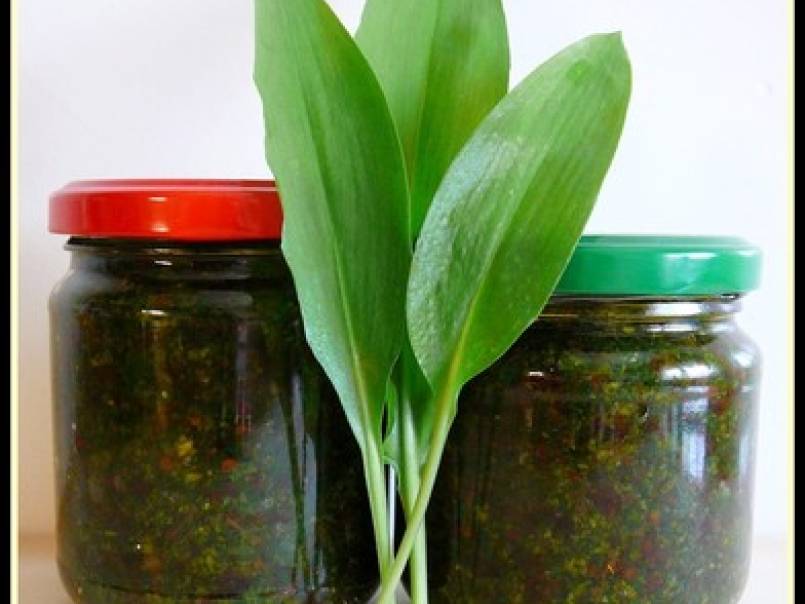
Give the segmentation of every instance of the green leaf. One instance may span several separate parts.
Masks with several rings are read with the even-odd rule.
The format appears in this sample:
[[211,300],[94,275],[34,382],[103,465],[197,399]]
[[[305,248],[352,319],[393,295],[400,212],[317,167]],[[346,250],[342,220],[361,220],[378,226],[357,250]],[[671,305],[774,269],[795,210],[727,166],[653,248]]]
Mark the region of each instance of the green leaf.
[[[386,403],[386,412],[384,424],[383,443],[383,450],[384,462],[390,465],[399,473],[400,469],[399,461],[400,457],[399,412],[399,404],[398,385],[400,382],[394,373],[387,386]],[[395,368],[394,372],[398,372],[399,362]]]
[[569,47],[541,66],[498,105],[478,129],[449,170],[437,194],[422,231],[413,260],[408,293],[408,319],[413,349],[426,376],[433,385],[447,380],[459,386],[486,368],[508,349],[542,309],[558,281],[583,230],[615,152],[623,126],[631,88],[630,66],[619,34],[591,36]]
[[387,381],[404,339],[404,298],[409,265],[408,196],[404,165],[399,143],[380,85],[352,38],[322,0],[256,0],[257,45],[254,78],[262,97],[267,135],[267,157],[281,192],[285,217],[282,248],[294,277],[310,346],[336,388],[352,428],[362,446],[368,433],[379,439]]
[[[406,340],[400,357],[392,375],[387,410],[387,431],[385,436],[384,451],[386,462],[392,464],[402,475],[402,466],[410,460],[403,459],[406,454],[403,436],[403,421],[406,417],[413,423],[412,430],[418,427],[425,427],[432,424],[433,408],[429,403],[432,395],[429,383],[421,371],[410,346],[410,342]],[[423,461],[429,445],[429,433],[423,429],[415,431],[413,459]]]
[[282,249],[294,278],[309,345],[336,389],[350,425],[361,448],[381,577],[385,572],[392,554],[388,531],[382,427],[388,380],[405,338],[404,301],[411,253],[408,185],[401,146],[379,82],[352,38],[323,0],[256,0],[256,50],[254,78],[263,102],[268,162],[277,180],[285,214]]
[[412,235],[418,234],[434,194],[451,162],[479,123],[508,91],[509,53],[505,17],[499,0],[368,0],[356,38],[380,80],[404,148],[411,186],[411,207]]
[[581,234],[615,152],[621,134],[631,90],[631,70],[619,33],[587,37],[550,59],[500,102],[474,133],[451,166],[437,192],[418,241],[409,278],[407,317],[411,344],[420,365],[433,388],[433,416],[430,424],[416,427],[431,434],[415,505],[406,516],[406,530],[393,563],[384,578],[377,602],[388,604],[418,537],[432,493],[461,387],[505,352],[541,311],[560,277]]

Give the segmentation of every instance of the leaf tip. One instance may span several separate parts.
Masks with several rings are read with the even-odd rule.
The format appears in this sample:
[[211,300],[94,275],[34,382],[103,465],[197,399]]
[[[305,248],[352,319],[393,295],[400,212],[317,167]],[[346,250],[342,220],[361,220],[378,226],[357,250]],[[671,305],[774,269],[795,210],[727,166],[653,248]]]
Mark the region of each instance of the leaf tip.
[[626,57],[628,54],[624,43],[623,36],[623,32],[619,30],[605,35],[607,36],[614,48],[624,56]]
[[589,47],[598,48],[603,48],[612,51],[620,52],[626,55],[626,50],[623,38],[623,32],[619,30],[611,32],[594,34],[587,37],[585,41]]
[[631,64],[627,50],[623,40],[623,34],[621,30],[611,32],[592,35],[585,39],[588,52],[597,57],[597,61],[603,64],[610,75],[620,81],[627,89],[631,89]]

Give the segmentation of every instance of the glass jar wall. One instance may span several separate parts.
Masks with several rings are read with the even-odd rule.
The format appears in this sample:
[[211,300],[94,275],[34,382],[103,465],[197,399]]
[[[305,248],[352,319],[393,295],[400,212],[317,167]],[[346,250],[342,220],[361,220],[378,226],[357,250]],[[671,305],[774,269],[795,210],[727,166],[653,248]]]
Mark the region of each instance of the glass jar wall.
[[[432,604],[568,602],[663,603],[736,603],[742,591],[750,560],[753,474],[759,370],[759,352],[733,321],[741,301],[738,295],[582,295],[578,293],[555,296],[537,321],[498,362],[464,389],[427,520]],[[607,241],[588,241],[578,251],[558,292],[574,283],[590,289],[627,288],[603,272],[584,280],[584,270],[602,267],[589,259],[594,247],[601,253]],[[656,273],[651,288],[663,290],[662,273]],[[628,255],[612,266],[629,267]]]
[[74,601],[92,604],[234,602],[365,604],[378,583],[372,529],[358,450],[331,386],[307,347],[290,275],[275,241],[197,243],[181,241],[83,236],[70,239],[71,269],[50,298],[51,316],[59,566],[65,584]]

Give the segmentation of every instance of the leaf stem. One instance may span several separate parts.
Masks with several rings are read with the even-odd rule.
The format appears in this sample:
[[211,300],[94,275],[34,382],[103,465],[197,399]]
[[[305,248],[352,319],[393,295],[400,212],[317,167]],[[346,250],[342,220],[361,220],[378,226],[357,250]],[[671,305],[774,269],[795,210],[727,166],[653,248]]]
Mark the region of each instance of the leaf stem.
[[421,482],[415,504],[410,514],[407,514],[407,527],[395,558],[384,578],[378,600],[378,604],[392,604],[392,598],[409,559],[423,523],[433,490],[449,432],[452,416],[451,412],[456,396],[455,388],[452,387],[452,380],[445,380],[433,400],[436,406],[436,412],[431,442],[426,461],[421,474]]
[[378,562],[381,580],[385,582],[385,578],[391,562],[392,548],[389,536],[385,470],[378,443],[375,439],[367,438],[367,442],[363,452],[364,470],[369,500],[376,546]]
[[[416,431],[410,397],[403,388],[400,400],[400,417],[402,437],[402,464],[400,480],[400,492],[407,518],[411,516],[421,484],[419,471],[420,467]],[[426,528],[424,524],[417,533],[409,563],[411,596],[412,604],[428,604],[428,581]]]

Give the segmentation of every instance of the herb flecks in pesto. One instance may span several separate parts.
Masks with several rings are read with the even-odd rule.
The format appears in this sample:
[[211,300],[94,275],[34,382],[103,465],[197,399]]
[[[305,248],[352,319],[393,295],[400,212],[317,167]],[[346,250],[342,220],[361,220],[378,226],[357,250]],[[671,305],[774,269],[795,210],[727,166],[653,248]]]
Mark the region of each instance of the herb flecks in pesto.
[[214,246],[162,249],[124,242],[91,243],[75,243],[73,270],[55,291],[51,304],[54,345],[54,405],[57,456],[59,563],[64,580],[75,601],[88,604],[289,603],[365,604],[377,584],[372,534],[358,451],[336,397],[306,345],[291,280],[278,249],[259,247],[227,252]]
[[465,388],[428,517],[433,604],[532,604],[536,602],[680,604],[690,602],[720,604],[738,601],[749,566],[757,368],[756,350],[735,327],[728,314],[734,301],[715,298],[661,307],[667,312],[692,304],[697,311],[687,316],[657,316],[660,307],[651,302],[557,301],[497,364]]

